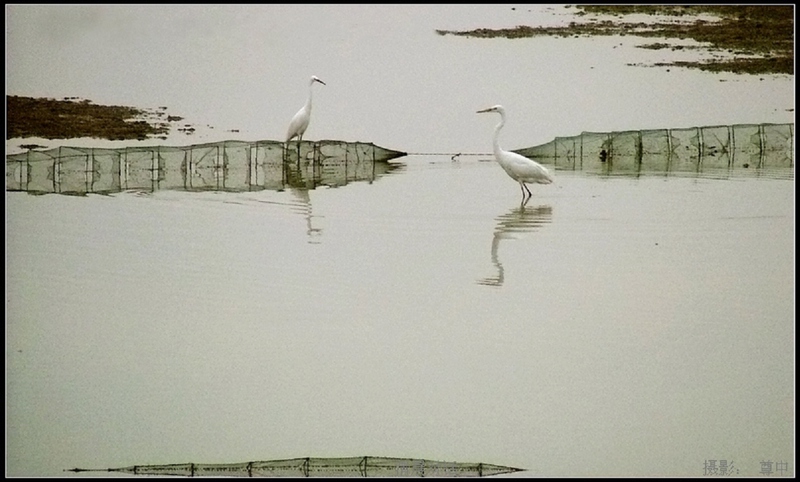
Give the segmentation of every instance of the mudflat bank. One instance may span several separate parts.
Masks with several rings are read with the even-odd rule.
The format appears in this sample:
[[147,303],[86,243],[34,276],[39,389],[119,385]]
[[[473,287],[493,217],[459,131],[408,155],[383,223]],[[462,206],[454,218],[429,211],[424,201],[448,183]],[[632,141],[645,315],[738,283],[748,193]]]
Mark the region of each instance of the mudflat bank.
[[[653,39],[692,39],[704,45],[696,47],[689,47],[660,42],[644,44],[639,48],[684,50],[698,48],[726,54],[724,58],[708,61],[677,61],[669,63],[657,63],[652,66],[670,66],[690,68],[719,72],[725,71],[742,74],[793,74],[794,56],[794,7],[790,5],[693,5],[683,6],[661,5],[575,5],[580,11],[579,16],[597,15],[614,16],[615,20],[588,20],[584,22],[572,22],[567,27],[540,27],[520,25],[514,28],[494,29],[482,28],[465,31],[437,30],[437,34],[484,38],[504,37],[514,39],[538,36],[555,36],[559,37],[627,35]],[[656,21],[652,22],[634,22],[627,20],[631,14],[683,17],[689,16],[712,15],[720,18],[716,22],[698,18],[691,22]]]

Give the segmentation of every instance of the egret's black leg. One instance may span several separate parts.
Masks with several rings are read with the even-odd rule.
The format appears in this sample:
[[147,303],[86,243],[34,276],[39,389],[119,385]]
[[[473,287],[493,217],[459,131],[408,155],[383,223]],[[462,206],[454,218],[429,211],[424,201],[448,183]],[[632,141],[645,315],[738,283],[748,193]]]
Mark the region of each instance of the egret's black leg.
[[[519,183],[521,187],[522,195],[522,200],[525,201],[531,197],[532,195],[530,191],[525,184],[521,181]],[[527,197],[526,194],[526,190],[527,192]]]

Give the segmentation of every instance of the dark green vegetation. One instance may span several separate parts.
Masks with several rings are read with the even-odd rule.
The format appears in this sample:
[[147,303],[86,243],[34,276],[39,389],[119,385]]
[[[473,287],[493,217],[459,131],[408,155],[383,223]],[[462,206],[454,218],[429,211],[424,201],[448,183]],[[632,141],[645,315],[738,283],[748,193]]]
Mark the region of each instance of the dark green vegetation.
[[16,96],[7,96],[6,112],[7,118],[7,139],[15,138],[38,137],[53,139],[88,137],[102,138],[112,140],[144,139],[157,136],[164,138],[169,131],[169,122],[180,121],[181,117],[171,116],[165,118],[164,107],[154,112],[126,106],[108,106],[91,104],[91,101],[69,98],[62,100]]
[[[660,5],[576,5],[581,11],[578,15],[597,14],[619,16],[619,21],[606,20],[583,23],[572,22],[568,27],[539,27],[521,26],[511,29],[479,29],[468,31],[454,31],[436,30],[441,35],[454,35],[483,38],[524,38],[536,36],[561,36],[632,35],[646,38],[689,39],[709,44],[709,50],[731,54],[733,58],[724,60],[683,62],[679,61],[668,64],[654,64],[661,66],[680,66],[718,72],[724,71],[749,74],[793,74],[794,18],[794,5],[698,5],[682,6]],[[692,23],[633,23],[624,21],[627,14],[639,14],[679,16],[709,14],[719,16],[721,20],[712,22],[697,19]],[[651,49],[671,48],[679,51],[688,47],[672,46],[663,42],[639,46]]]

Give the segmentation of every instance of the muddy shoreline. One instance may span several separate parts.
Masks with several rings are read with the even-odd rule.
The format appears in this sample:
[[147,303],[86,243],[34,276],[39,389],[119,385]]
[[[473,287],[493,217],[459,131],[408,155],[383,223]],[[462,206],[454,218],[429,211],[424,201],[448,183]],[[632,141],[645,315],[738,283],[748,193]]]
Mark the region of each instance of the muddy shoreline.
[[144,140],[150,138],[166,138],[173,124],[183,118],[166,114],[166,106],[155,109],[144,109],[128,106],[98,105],[89,100],[76,98],[67,98],[59,100],[50,98],[36,98],[6,95],[7,128],[6,139],[37,137],[49,139],[61,139],[87,137],[94,137],[112,140]]
[[[618,20],[589,20],[585,22],[572,22],[566,27],[533,27],[521,25],[510,29],[489,29],[483,28],[466,31],[437,30],[438,35],[451,35],[478,38],[506,38],[515,39],[542,36],[569,37],[574,36],[607,36],[616,35],[666,39],[691,39],[708,45],[700,48],[714,52],[732,54],[733,59],[706,61],[677,61],[670,63],[658,63],[651,66],[672,66],[698,69],[715,72],[731,72],[739,74],[793,74],[794,56],[794,10],[792,5],[753,6],[708,5],[673,6],[660,5],[577,5],[579,16],[596,15],[612,15]],[[663,22],[647,23],[626,21],[625,16],[632,14],[683,16],[712,15],[720,17],[720,21],[696,20],[690,23],[675,23]],[[689,50],[689,47],[675,46],[665,42],[656,42],[638,46],[647,49]]]

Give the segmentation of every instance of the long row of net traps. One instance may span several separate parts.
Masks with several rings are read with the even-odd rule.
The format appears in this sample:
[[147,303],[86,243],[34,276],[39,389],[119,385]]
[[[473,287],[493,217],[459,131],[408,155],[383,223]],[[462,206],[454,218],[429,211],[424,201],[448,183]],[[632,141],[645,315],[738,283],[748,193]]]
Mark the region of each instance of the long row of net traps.
[[[161,189],[195,191],[209,190],[239,192],[322,186],[340,186],[355,181],[373,181],[403,165],[388,161],[408,154],[367,143],[324,140],[285,144],[278,141],[226,141],[186,146],[164,146],[109,148],[58,147],[46,150],[34,150],[6,156],[6,190],[34,193],[56,193],[82,195],[89,193],[105,194],[131,190],[151,192]],[[574,170],[594,173],[627,175],[640,173],[689,175],[760,176],[787,179],[794,179],[794,124],[741,124],[737,125],[608,132],[585,132],[577,136],[560,137],[541,145],[515,150],[525,156],[553,166],[558,170]]]
[[660,173],[694,173],[714,171],[726,171],[730,173],[759,172],[769,176],[793,178],[794,139],[793,135],[794,123],[784,124],[748,124],[610,132],[585,132],[576,136],[556,138],[546,144],[515,150],[519,154],[549,164],[555,165],[557,169],[627,173],[637,172]]
[[108,148],[59,147],[47,150],[34,150],[6,156],[6,190],[36,193],[56,193],[80,195],[90,193],[114,193],[129,190],[147,191],[168,190],[205,191],[209,190],[239,192],[323,185],[335,187],[354,181],[372,181],[399,166],[386,162],[407,154],[369,143],[324,140],[285,144],[277,141],[226,141],[186,146],[163,146]]
[[76,468],[67,470],[74,472],[118,472],[137,475],[166,476],[265,477],[481,477],[505,474],[526,470],[512,467],[481,463],[446,462],[422,459],[364,456],[362,457],[327,458],[314,458],[310,457],[267,461],[256,461],[226,464],[199,464],[193,463],[158,465],[138,465],[126,467],[103,469],[84,469]]

